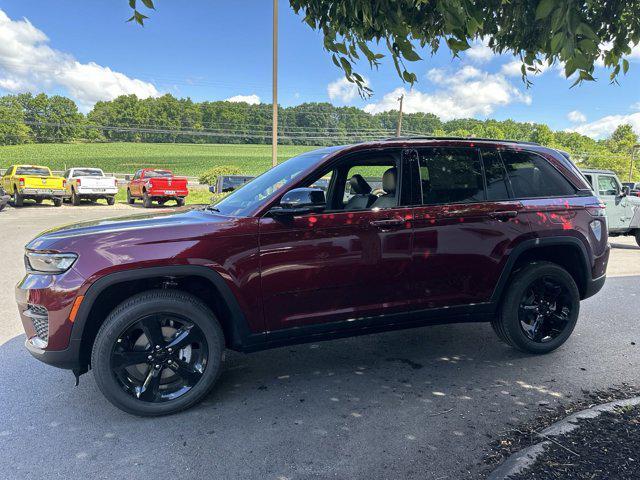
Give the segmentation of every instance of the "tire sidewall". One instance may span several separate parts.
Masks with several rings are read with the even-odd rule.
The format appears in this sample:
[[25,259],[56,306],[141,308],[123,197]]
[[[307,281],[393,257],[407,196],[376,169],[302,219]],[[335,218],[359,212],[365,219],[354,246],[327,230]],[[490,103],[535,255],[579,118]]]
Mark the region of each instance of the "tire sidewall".
[[[141,416],[155,416],[175,413],[193,405],[203,398],[211,389],[220,374],[224,344],[222,331],[213,313],[198,299],[188,294],[166,291],[152,291],[137,295],[126,301],[114,310],[105,321],[97,334],[92,353],[92,367],[95,379],[101,391],[114,405],[128,413]],[[124,391],[118,382],[110,367],[110,358],[113,347],[119,335],[143,316],[160,312],[173,313],[184,317],[195,323],[202,331],[208,343],[208,359],[204,374],[197,384],[188,392],[177,399],[160,403],[151,403],[138,400]]]
[[[502,305],[500,321],[506,334],[516,348],[530,353],[539,354],[551,352],[561,346],[571,335],[576,325],[579,314],[580,304],[580,293],[571,275],[561,267],[547,262],[541,262],[529,266],[517,273],[510,285],[509,290]],[[560,335],[548,342],[542,343],[535,342],[527,337],[520,324],[519,313],[519,305],[526,290],[531,284],[543,276],[547,276],[561,282],[568,289],[571,296],[572,306],[568,324]]]

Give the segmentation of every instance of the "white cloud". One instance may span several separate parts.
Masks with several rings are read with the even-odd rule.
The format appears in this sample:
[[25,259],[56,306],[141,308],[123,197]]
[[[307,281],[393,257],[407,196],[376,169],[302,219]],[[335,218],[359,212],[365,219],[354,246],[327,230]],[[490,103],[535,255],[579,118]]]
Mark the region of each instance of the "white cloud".
[[640,135],[640,112],[639,112],[627,115],[609,115],[592,122],[583,124],[569,129],[569,131],[575,131],[593,138],[598,139],[606,138],[612,134],[619,125],[626,124],[630,124],[636,133]]
[[640,101],[631,105],[630,108],[631,110],[635,110],[640,111]]
[[237,95],[226,99],[225,101],[237,103],[243,102],[247,103],[251,105],[260,104],[261,100],[259,96],[255,94],[249,95]]
[[572,122],[577,123],[584,123],[588,120],[587,119],[586,115],[581,112],[577,110],[573,110],[575,111],[572,111],[567,114],[567,118]]
[[[332,82],[327,85],[327,94],[332,102],[348,103],[355,99],[359,94],[357,85],[348,81],[345,77],[343,77]],[[368,84],[368,79],[364,78],[366,84]]]
[[[515,77],[521,77],[522,74],[521,70],[522,62],[519,60],[514,60],[502,65],[501,69],[501,73],[508,76]],[[545,64],[541,65],[538,65],[538,73],[531,72],[527,72],[528,76],[543,75],[549,68],[549,66]]]
[[71,55],[49,47],[49,40],[43,32],[32,25],[27,19],[19,20],[12,20],[0,8],[0,88],[12,92],[22,92],[32,90],[39,90],[62,87],[77,101],[81,109],[88,110],[96,102],[102,100],[111,100],[120,95],[135,94],[141,98],[158,96],[159,92],[153,84],[129,77],[93,62],[82,64]]
[[405,94],[404,105],[404,110],[408,113],[422,112],[435,114],[444,120],[481,116],[485,117],[491,114],[497,107],[505,106],[516,102],[527,104],[531,103],[531,97],[523,93],[509,82],[503,75],[485,72],[471,66],[466,66],[453,73],[440,69],[433,69],[428,72],[427,78],[439,88],[432,92],[422,92],[415,90],[407,91],[403,88],[399,88],[384,95],[379,102],[366,105],[363,109],[370,113],[376,113],[398,109],[398,103],[397,99],[401,94]]
[[467,57],[473,61],[479,63],[484,63],[490,61],[496,55],[491,49],[488,45],[488,40],[477,40],[471,44],[471,48],[464,52]]

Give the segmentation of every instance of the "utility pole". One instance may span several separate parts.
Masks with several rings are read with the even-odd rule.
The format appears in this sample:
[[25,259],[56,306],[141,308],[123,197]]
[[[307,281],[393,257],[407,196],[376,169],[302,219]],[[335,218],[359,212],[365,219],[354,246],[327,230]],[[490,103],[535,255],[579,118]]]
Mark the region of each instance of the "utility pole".
[[272,117],[272,166],[277,166],[278,135],[278,101],[277,97],[278,89],[277,83],[278,77],[278,0],[273,0],[273,47],[272,70],[272,106],[273,110]]
[[399,114],[396,132],[396,137],[400,137],[401,136],[402,126],[403,106],[404,93],[398,99],[400,103],[399,104]]

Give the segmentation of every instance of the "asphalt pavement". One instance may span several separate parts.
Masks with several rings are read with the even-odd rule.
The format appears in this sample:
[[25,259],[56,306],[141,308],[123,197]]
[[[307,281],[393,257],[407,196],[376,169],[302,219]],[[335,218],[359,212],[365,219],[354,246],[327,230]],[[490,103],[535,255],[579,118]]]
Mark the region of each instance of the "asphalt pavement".
[[17,479],[209,478],[214,479],[443,479],[475,478],[492,437],[516,424],[534,417],[544,403],[568,402],[581,396],[583,389],[598,389],[622,382],[640,384],[640,336],[636,319],[640,297],[640,250],[630,238],[614,239],[608,282],[601,293],[583,303],[578,326],[569,341],[556,352],[541,357],[518,353],[498,341],[488,324],[468,324],[437,326],[278,349],[246,355],[229,352],[219,384],[203,404],[175,416],[144,420],[125,414],[109,404],[100,394],[91,375],[84,375],[75,389],[71,373],[40,364],[23,349],[24,338],[13,298],[13,287],[23,274],[22,252],[24,244],[41,230],[60,224],[132,212],[129,206],[34,207],[0,212],[0,250],[3,254],[0,287],[0,478]]

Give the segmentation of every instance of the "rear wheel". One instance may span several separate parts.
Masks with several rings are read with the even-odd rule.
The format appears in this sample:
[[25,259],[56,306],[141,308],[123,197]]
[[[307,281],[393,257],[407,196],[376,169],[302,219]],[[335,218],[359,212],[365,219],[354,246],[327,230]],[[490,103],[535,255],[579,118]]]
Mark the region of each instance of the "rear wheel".
[[152,201],[147,192],[143,192],[143,204],[144,208],[151,208],[152,206]]
[[71,201],[72,205],[77,206],[79,206],[81,202],[79,195],[76,194],[75,189],[72,188],[71,193]]
[[185,205],[185,198],[182,198],[180,197],[176,199],[177,205],[179,207],[181,207]]
[[56,207],[61,207],[63,203],[63,199],[61,198],[57,198],[57,197],[52,199],[53,205]]
[[513,276],[505,296],[498,316],[491,324],[501,340],[522,351],[538,354],[551,352],[560,346],[568,339],[576,325],[580,304],[580,295],[574,280],[569,273],[558,265],[548,262],[538,262],[525,267]]
[[131,196],[131,194],[130,189],[127,189],[127,203],[133,205],[135,202],[135,198]]
[[115,203],[115,197],[113,196],[110,196],[106,197],[107,204],[110,206],[113,206]]
[[640,245],[640,229],[637,229],[635,232],[635,239],[639,247]]
[[139,294],[127,300],[115,309],[104,322],[97,335],[92,352],[92,365],[97,384],[107,399],[119,408],[134,415],[151,416],[170,414],[190,407],[202,399],[214,385],[220,372],[224,347],[224,336],[215,316],[198,298],[182,292],[167,290],[156,290]]
[[36,198],[35,201],[36,204],[42,204],[43,199],[41,198]]
[[14,185],[13,202],[14,207],[22,207],[24,203],[23,204],[24,200],[23,197],[18,191],[16,187]]

